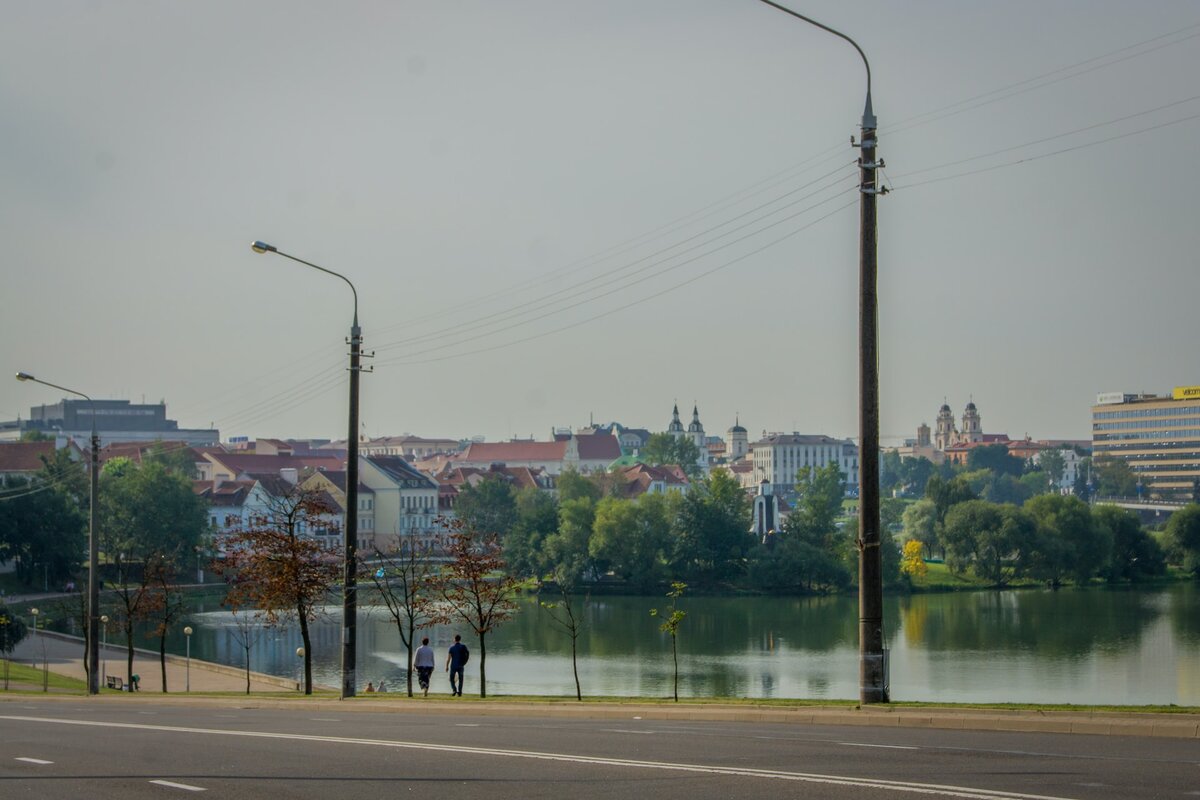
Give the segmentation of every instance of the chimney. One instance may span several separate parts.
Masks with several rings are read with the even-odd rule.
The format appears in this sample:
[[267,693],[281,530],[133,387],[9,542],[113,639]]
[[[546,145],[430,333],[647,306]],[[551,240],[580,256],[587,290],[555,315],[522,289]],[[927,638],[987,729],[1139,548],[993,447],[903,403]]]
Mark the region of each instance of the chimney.
[[298,473],[297,468],[293,467],[280,468],[280,477],[290,484],[295,485],[298,481]]

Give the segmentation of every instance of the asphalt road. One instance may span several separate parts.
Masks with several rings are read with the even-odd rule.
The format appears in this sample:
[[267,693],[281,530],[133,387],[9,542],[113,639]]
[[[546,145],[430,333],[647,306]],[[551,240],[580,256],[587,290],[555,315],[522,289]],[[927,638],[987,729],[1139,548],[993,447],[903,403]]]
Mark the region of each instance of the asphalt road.
[[1180,798],[1200,796],[1200,744],[1193,740],[1074,735],[652,720],[581,720],[498,715],[339,712],[140,704],[135,707],[32,700],[0,703],[0,798],[167,798],[207,792],[230,798],[432,797],[495,798],[757,798],[761,797],[878,798],[924,795],[965,798]]

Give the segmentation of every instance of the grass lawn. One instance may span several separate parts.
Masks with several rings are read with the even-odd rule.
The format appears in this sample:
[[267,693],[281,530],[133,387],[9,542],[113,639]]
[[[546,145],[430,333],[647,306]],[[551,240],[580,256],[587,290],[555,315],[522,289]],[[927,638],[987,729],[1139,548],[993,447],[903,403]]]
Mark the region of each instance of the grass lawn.
[[[43,684],[43,673],[41,669],[13,661],[8,663],[10,689],[35,690],[40,691]],[[82,680],[59,675],[50,671],[47,683],[48,687],[53,690],[76,691],[80,693],[86,692],[86,683]],[[4,686],[2,680],[4,664],[0,661],[0,687]]]

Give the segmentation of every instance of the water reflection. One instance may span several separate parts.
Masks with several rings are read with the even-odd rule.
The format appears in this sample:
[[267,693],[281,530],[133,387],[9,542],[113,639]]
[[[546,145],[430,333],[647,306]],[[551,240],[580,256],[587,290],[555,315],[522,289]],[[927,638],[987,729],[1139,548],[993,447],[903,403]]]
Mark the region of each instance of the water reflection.
[[[887,598],[884,629],[890,649],[893,698],[900,700],[1143,704],[1154,703],[1200,704],[1200,586],[1182,584],[1163,589],[1106,589],[940,594]],[[680,694],[687,696],[854,698],[858,695],[857,598],[684,598],[680,605],[688,614],[680,632]],[[583,606],[585,626],[579,639],[580,677],[586,695],[667,697],[671,691],[672,671],[669,636],[659,632],[649,612],[662,598],[592,597]],[[489,693],[573,695],[570,640],[533,598],[525,598],[516,617],[488,637]],[[395,625],[384,608],[367,604],[361,607],[359,673],[362,682],[384,679],[395,691],[405,686],[405,658]],[[193,656],[241,667],[245,653],[217,596],[195,598]],[[312,626],[315,680],[327,686],[339,685],[340,607],[330,606],[326,618]],[[252,669],[290,677],[297,673],[297,629],[268,630],[251,653]],[[475,648],[466,628],[446,626],[428,632],[440,659],[457,631]],[[468,691],[478,691],[477,653],[467,671]],[[173,633],[167,649],[183,653],[183,634]],[[435,673],[434,692],[449,689],[441,672]],[[152,648],[155,640],[142,639],[137,645]]]

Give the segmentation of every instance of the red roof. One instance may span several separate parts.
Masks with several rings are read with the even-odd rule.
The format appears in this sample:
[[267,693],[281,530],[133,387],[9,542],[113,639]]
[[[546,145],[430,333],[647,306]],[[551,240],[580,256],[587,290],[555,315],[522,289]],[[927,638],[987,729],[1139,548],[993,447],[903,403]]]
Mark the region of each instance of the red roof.
[[51,458],[55,450],[55,441],[36,441],[34,442],[16,442],[0,444],[0,473],[33,473],[39,471],[44,465],[42,457]]
[[279,473],[281,469],[292,468],[299,472],[307,468],[318,470],[345,470],[344,460],[335,456],[321,455],[288,456],[284,455],[261,455],[242,453],[207,453],[209,460],[215,461],[235,474],[252,473]]
[[612,461],[620,458],[622,454],[618,439],[610,434],[594,433],[596,434],[580,435],[576,437],[581,460],[601,460]]
[[511,461],[561,461],[566,451],[566,441],[547,442],[472,443],[456,460],[472,462],[486,462],[499,463]]

